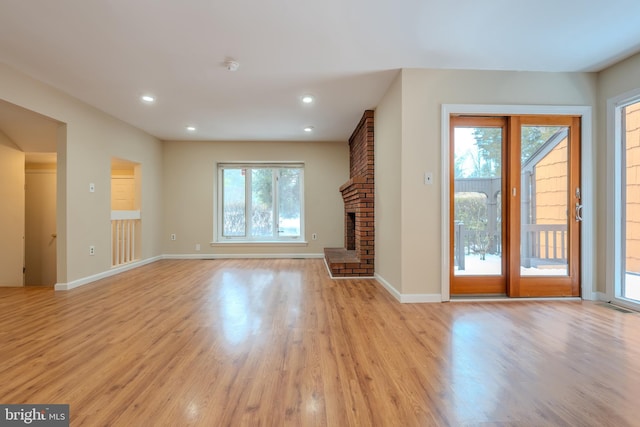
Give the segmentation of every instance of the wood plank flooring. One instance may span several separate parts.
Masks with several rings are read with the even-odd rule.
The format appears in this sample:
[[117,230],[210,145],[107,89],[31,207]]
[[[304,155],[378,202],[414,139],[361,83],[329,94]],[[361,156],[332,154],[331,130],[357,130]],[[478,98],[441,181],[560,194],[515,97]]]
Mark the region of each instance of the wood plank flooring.
[[290,260],[163,260],[65,293],[46,289],[0,289],[0,403],[70,403],[71,426],[621,426],[640,426],[640,315],[621,313],[592,302],[547,302],[399,304],[375,280],[329,280],[322,260]]

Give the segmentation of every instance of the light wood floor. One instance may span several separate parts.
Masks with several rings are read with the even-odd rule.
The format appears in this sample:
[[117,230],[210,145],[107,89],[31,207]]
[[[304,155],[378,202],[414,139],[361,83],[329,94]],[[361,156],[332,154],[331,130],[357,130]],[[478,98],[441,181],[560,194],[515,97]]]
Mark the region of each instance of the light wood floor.
[[467,426],[486,425],[515,426],[640,426],[640,315],[622,313],[591,302],[546,302],[399,304],[374,280],[329,280],[322,260],[164,260],[65,293],[44,289],[0,289],[0,403],[70,403],[71,426],[325,426]]

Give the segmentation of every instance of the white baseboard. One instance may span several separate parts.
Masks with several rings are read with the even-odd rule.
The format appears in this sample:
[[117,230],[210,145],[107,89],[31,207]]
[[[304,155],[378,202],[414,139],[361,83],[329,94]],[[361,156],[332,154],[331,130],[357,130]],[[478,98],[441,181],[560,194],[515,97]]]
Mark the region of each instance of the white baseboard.
[[331,279],[336,280],[344,280],[363,279],[375,279],[375,277],[373,276],[333,276],[332,272],[327,263],[326,256],[325,258],[323,254],[324,262],[324,264],[328,273]]
[[[67,283],[58,283],[54,286],[56,291],[61,291],[70,290],[96,281],[111,276],[163,259],[249,259],[253,258],[270,259],[289,259],[293,258],[308,259],[324,258],[324,254],[295,253],[291,254],[165,254],[111,269],[107,271],[83,278]],[[374,279],[379,281],[387,291],[393,295],[400,303],[427,303],[442,302],[441,295],[437,294],[401,294],[388,282],[377,273],[374,277],[331,277],[335,279]],[[328,266],[326,266],[330,276],[331,274]]]
[[382,284],[385,289],[397,300],[401,303],[438,303],[442,302],[442,296],[439,294],[402,294],[395,289],[392,285],[381,276],[377,272],[375,275],[375,279]]
[[54,289],[57,291],[64,291],[73,289],[96,281],[108,277],[163,259],[225,259],[248,258],[323,258],[324,254],[165,254],[113,268],[107,271],[72,281],[68,283],[56,283]]
[[257,259],[255,258],[264,259],[293,259],[300,258],[298,259],[324,258],[324,254],[310,253],[291,253],[287,254],[273,253],[266,253],[262,254],[166,254],[162,256],[162,259]]
[[96,281],[108,277],[148,264],[149,264],[162,259],[162,255],[139,261],[134,262],[121,266],[113,268],[107,271],[83,278],[67,283],[56,283],[54,289],[57,291],[61,291],[70,290]]
[[402,295],[386,280],[380,275],[377,273],[375,273],[375,278],[397,301],[402,302]]
[[[105,278],[163,259],[249,259],[253,258],[270,259],[285,259],[289,258],[310,259],[324,258],[324,254],[311,253],[294,253],[292,254],[166,254],[154,257],[113,268],[107,271],[83,278],[67,283],[56,283],[54,289],[58,291],[70,290],[96,281]],[[380,275],[376,272],[374,277],[332,277],[325,259],[325,265],[329,274],[332,279],[376,279],[399,303],[438,303],[442,302],[442,296],[439,294],[402,294],[392,285]],[[608,295],[602,292],[593,292],[592,297],[599,301],[609,301]],[[514,301],[533,300],[531,299],[495,299],[500,301],[509,300]],[[470,299],[460,299],[459,302],[470,301]],[[557,298],[560,300],[570,300],[570,298]],[[539,298],[542,300],[547,300],[550,298]],[[481,301],[488,301],[486,298]]]
[[400,302],[403,303],[442,303],[442,298],[440,294],[402,294]]

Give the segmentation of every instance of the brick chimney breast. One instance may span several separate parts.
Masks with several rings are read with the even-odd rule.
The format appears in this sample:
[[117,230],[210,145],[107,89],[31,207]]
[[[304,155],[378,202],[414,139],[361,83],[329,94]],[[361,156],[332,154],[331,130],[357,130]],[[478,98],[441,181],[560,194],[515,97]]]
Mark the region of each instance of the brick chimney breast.
[[342,194],[344,205],[345,236],[343,248],[324,248],[325,259],[333,277],[372,277],[374,273],[375,244],[374,209],[374,110],[366,110],[349,140],[350,162],[350,179],[338,189]]

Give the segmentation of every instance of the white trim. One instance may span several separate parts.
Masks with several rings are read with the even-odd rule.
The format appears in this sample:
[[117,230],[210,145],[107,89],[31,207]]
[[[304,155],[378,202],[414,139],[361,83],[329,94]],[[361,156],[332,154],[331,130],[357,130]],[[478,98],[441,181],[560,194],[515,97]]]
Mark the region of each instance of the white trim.
[[323,258],[324,262],[330,277],[336,280],[344,279],[355,280],[377,280],[395,299],[401,303],[438,303],[442,302],[440,294],[401,294],[388,282],[377,273],[372,277],[357,276],[349,277],[332,277],[323,253],[312,253],[296,254],[292,254],[166,254],[159,256],[113,268],[107,271],[83,278],[75,280],[69,283],[58,283],[54,286],[56,291],[67,291],[132,269],[164,259],[184,260],[231,259],[314,259]]
[[166,254],[162,256],[162,259],[311,259],[324,258],[324,254],[312,253],[299,253],[277,254],[261,254],[256,254]]
[[595,301],[598,301],[609,302],[610,300],[605,292],[601,292],[597,291],[598,292],[594,292],[595,297]]
[[640,311],[640,304],[639,304],[633,300],[624,298],[615,298],[614,300],[606,301],[609,303],[615,306],[622,307],[628,309],[630,309],[636,311]]
[[450,300],[450,233],[450,181],[450,117],[453,112],[463,109],[463,106],[443,104],[441,115],[441,136],[442,134],[441,146],[441,213],[441,299],[445,302]]
[[440,294],[401,294],[400,303],[439,303],[443,302]]
[[252,168],[256,167],[265,168],[278,168],[282,167],[295,168],[305,168],[305,161],[228,161],[226,162],[217,162],[217,167],[228,168]]
[[533,105],[492,105],[470,104],[442,104],[441,117],[442,186],[441,201],[441,270],[442,284],[441,289],[443,301],[450,301],[449,267],[449,246],[450,242],[449,229],[449,194],[450,190],[449,179],[449,127],[451,114],[517,115],[574,115],[581,116],[581,180],[583,199],[583,215],[581,245],[581,294],[583,299],[590,300],[594,298],[593,291],[594,277],[593,272],[595,267],[593,253],[595,232],[594,189],[593,181],[594,171],[592,151],[593,147],[592,134],[592,106],[555,106]]
[[620,298],[613,299],[609,298],[606,292],[596,292],[597,297],[596,300],[607,303],[617,306],[629,309],[636,311],[640,311],[640,305],[636,303],[631,300]]
[[256,258],[285,258],[298,259],[324,258],[324,254],[166,254],[158,256],[116,267],[104,272],[78,279],[68,283],[56,283],[54,287],[55,291],[67,291],[111,276],[164,259],[233,259]]
[[68,283],[56,283],[54,287],[55,291],[65,291],[73,289],[96,281],[105,278],[148,264],[149,264],[162,259],[162,255],[154,257],[116,267],[104,272],[78,279]]
[[392,285],[376,272],[374,279],[378,281],[398,302],[403,303],[438,303],[442,302],[441,295],[437,294],[402,294]]
[[136,220],[141,218],[140,210],[111,210],[111,220]]
[[252,246],[273,246],[277,247],[288,246],[308,246],[308,241],[288,241],[284,240],[276,241],[237,241],[230,240],[226,241],[216,241],[208,243],[212,247],[221,246],[219,247],[232,246],[237,246],[241,247]]
[[375,275],[375,279],[394,297],[397,301],[401,302],[402,300],[402,294],[392,285],[387,281],[380,275],[378,273],[374,273]]
[[[213,233],[211,245],[228,243],[237,244],[252,244],[266,241],[249,237],[223,237],[223,223],[224,215],[220,212],[223,208],[223,191],[224,183],[223,174],[225,169],[254,169],[263,168],[278,169],[295,168],[300,170],[300,191],[299,195],[300,211],[300,236],[273,236],[265,243],[282,242],[286,243],[297,242],[305,245],[305,163],[298,161],[293,162],[289,161],[276,162],[268,161],[256,161],[252,162],[217,162],[214,173],[213,190],[213,207],[214,211]],[[252,187],[251,174],[248,174],[245,184],[245,217],[249,217],[251,196],[249,192]],[[277,181],[273,186],[274,202],[272,209],[274,216],[274,226],[277,226],[279,193]],[[250,223],[245,225],[250,227]]]
[[623,215],[621,203],[622,199],[622,181],[618,168],[621,164],[622,158],[622,148],[619,143],[618,138],[622,131],[621,126],[621,113],[620,108],[640,101],[640,88],[623,93],[607,100],[607,160],[606,167],[607,171],[606,178],[606,242],[605,292],[603,300],[632,309],[639,310],[640,304],[622,297],[622,257],[620,251],[622,236],[622,221]]
[[619,222],[615,220],[619,212],[619,203],[621,199],[621,187],[620,178],[616,171],[616,166],[619,162],[620,150],[615,141],[617,135],[620,131],[619,121],[617,119],[620,115],[617,109],[618,104],[627,97],[621,96],[607,99],[607,162],[606,187],[605,191],[606,195],[606,243],[605,292],[603,301],[610,301],[614,299],[616,288],[619,288],[620,278],[620,264],[619,249],[617,243],[619,241],[621,232]]
[[333,276],[331,272],[329,271],[328,273],[330,277],[330,279],[335,280],[349,280],[360,279],[375,280],[375,276]]
[[324,253],[322,257],[327,271],[330,278],[334,280],[344,280],[363,279],[375,279],[375,277],[373,276],[333,276],[332,272],[327,263],[326,256],[325,258]]

